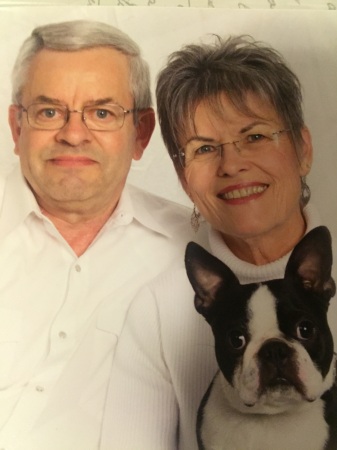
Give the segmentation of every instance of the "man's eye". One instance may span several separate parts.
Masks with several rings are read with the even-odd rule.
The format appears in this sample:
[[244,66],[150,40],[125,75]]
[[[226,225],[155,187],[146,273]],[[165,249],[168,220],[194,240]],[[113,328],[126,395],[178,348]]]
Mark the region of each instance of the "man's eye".
[[111,113],[108,110],[104,109],[97,109],[95,114],[98,118],[103,119],[107,118]]
[[38,117],[46,119],[52,119],[60,115],[55,108],[45,108],[38,110],[37,115]]
[[33,116],[35,120],[40,121],[52,121],[60,119],[63,119],[64,115],[64,110],[60,109],[56,107],[52,107],[46,106],[48,107],[32,108],[31,112],[32,118]]
[[[102,120],[106,119],[110,120],[112,119],[116,119],[116,115],[115,111],[104,108],[100,108],[92,111],[93,114],[92,114],[96,119],[100,119]],[[90,110],[89,115],[91,115],[91,111]]]

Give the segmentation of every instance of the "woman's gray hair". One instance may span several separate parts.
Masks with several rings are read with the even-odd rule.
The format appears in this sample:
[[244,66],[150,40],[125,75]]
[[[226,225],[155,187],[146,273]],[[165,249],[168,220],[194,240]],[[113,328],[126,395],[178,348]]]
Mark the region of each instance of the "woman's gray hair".
[[30,36],[26,39],[22,45],[13,68],[12,75],[12,102],[19,105],[21,101],[22,90],[26,82],[30,65],[35,55],[43,49],[68,52],[76,51],[98,47],[110,47],[119,51],[127,56],[129,60],[130,70],[130,89],[134,99],[134,109],[144,109],[152,106],[149,69],[147,62],[142,58],[139,46],[126,34],[120,30],[110,25],[100,22],[85,20],[77,20],[46,25],[35,28]]
[[301,129],[304,127],[301,86],[297,77],[289,68],[280,54],[274,49],[254,40],[249,36],[243,36],[231,37],[225,40],[218,36],[214,36],[214,42],[188,45],[169,56],[167,65],[158,75],[156,92],[158,117],[164,142],[174,163],[178,176],[182,179],[184,175],[177,154],[186,138],[186,130],[194,124],[195,109],[202,100],[207,101],[212,109],[217,113],[221,115],[221,94],[225,94],[239,110],[247,114],[254,114],[247,106],[247,92],[252,93],[271,104],[282,121],[285,128],[291,129],[291,134],[299,159],[302,140]]

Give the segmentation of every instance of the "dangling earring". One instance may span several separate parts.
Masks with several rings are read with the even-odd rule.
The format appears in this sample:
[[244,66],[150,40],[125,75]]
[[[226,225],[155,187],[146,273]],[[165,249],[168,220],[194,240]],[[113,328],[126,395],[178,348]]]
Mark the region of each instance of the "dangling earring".
[[311,197],[311,191],[307,183],[306,182],[306,177],[304,176],[302,177],[301,178],[301,202],[303,207],[305,207],[308,203]]
[[195,233],[198,231],[200,225],[199,221],[200,217],[201,216],[199,211],[197,209],[195,205],[193,207],[193,211],[192,213],[190,223],[191,221],[191,226]]

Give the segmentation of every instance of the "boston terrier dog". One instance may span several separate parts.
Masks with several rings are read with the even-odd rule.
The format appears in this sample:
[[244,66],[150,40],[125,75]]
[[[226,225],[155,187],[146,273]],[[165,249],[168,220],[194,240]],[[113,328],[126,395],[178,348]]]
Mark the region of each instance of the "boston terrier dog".
[[195,292],[195,307],[211,326],[214,337],[216,358],[220,369],[213,380],[200,405],[197,422],[197,435],[199,450],[337,450],[337,388],[335,382],[335,359],[332,336],[327,321],[327,312],[330,299],[335,293],[335,284],[331,276],[332,256],[330,232],[324,227],[318,227],[309,232],[295,247],[287,264],[284,278],[256,284],[241,285],[235,275],[228,267],[197,244],[192,242],[187,245],[185,260],[188,277]]

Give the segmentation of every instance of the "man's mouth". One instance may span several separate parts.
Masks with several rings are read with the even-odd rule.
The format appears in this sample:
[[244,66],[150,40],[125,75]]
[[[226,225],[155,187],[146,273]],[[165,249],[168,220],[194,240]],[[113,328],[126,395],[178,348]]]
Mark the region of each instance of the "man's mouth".
[[267,189],[268,185],[261,185],[257,186],[252,186],[244,187],[237,189],[235,189],[225,192],[219,194],[218,197],[227,200],[240,199],[252,196],[257,194],[261,194],[263,192]]
[[90,165],[95,163],[95,161],[87,157],[79,156],[61,156],[59,157],[53,158],[49,160],[51,162],[56,165],[68,167],[66,166],[85,166]]

